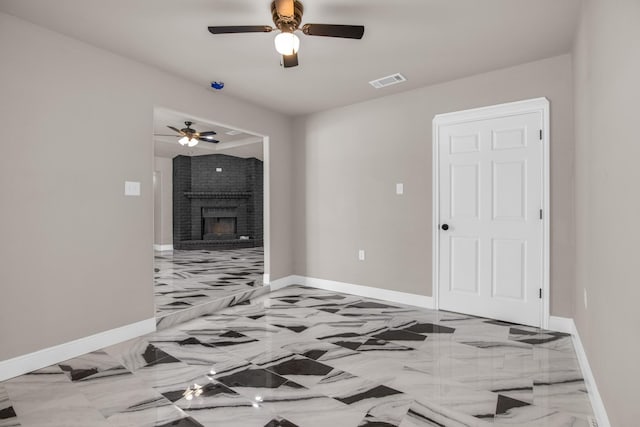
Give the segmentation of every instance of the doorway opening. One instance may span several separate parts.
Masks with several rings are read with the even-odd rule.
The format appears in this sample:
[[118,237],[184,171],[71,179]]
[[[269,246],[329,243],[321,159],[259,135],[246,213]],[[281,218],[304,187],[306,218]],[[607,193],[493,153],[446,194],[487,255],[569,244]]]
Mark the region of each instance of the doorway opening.
[[[163,108],[155,108],[154,113],[154,287],[157,328],[165,328],[246,300],[266,292],[268,288],[263,286],[264,278],[268,276],[268,234],[266,208],[268,204],[268,166],[264,160],[268,151],[268,137]],[[167,126],[179,129],[184,122],[190,122],[190,128],[208,135],[192,147],[178,143],[180,136]]]

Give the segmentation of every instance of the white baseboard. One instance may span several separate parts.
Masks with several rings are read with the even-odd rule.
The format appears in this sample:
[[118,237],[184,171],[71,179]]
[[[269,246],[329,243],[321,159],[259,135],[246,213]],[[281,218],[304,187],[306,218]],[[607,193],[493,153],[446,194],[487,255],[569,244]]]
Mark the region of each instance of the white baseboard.
[[384,289],[341,282],[302,276],[292,275],[271,282],[271,286],[273,291],[295,284],[303,285],[315,288],[345,293],[399,303],[426,308],[434,308],[433,297],[424,296]]
[[275,291],[282,288],[293,285],[297,284],[304,285],[306,278],[302,276],[290,275],[270,282],[271,291]]
[[76,357],[112,345],[156,331],[156,319],[152,318],[141,321],[72,341],[6,360],[0,362],[0,381],[2,381]]
[[574,320],[575,319],[555,316],[549,316],[548,329],[552,331],[564,332],[572,335],[572,339],[584,380],[590,399],[595,418],[599,427],[610,427],[610,425],[604,404],[600,395],[583,346],[577,329]]
[[577,328],[573,319],[567,319],[571,321],[572,333],[571,331],[574,346],[578,360],[584,379],[596,420],[599,427],[611,427],[603,401],[598,390],[595,378],[589,364],[586,353],[581,341]]
[[549,316],[548,329],[552,331],[556,331],[571,334],[573,334],[575,330],[574,322],[572,318],[559,317],[555,316]]
[[173,251],[174,249],[174,248],[173,244],[163,244],[165,245],[159,244],[154,244],[154,250],[157,251]]
[[355,295],[378,299],[386,301],[433,309],[434,302],[432,297],[425,296],[372,287],[322,279],[306,277],[304,285],[320,289],[347,293]]

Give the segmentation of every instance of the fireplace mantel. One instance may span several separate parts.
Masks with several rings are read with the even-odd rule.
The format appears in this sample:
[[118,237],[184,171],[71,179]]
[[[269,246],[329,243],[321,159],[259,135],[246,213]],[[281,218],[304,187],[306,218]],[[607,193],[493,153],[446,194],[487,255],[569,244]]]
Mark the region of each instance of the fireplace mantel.
[[200,191],[195,192],[183,192],[184,196],[190,199],[247,199],[252,196],[252,192],[218,192]]

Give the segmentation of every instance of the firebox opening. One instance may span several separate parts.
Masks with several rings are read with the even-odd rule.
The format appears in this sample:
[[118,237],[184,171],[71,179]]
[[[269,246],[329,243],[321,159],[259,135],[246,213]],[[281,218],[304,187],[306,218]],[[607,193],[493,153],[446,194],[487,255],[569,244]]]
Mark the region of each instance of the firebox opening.
[[202,208],[202,239],[205,240],[230,239],[237,239],[237,214],[236,209],[230,208],[225,209],[207,208]]

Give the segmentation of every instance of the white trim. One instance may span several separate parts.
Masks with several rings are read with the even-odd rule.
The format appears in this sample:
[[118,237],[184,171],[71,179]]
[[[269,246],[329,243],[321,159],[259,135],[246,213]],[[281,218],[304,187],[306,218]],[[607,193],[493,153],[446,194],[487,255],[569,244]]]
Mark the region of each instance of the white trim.
[[263,273],[263,286],[268,286],[270,283],[270,275],[265,273],[264,275]]
[[263,257],[264,273],[267,280],[265,283],[268,283],[271,269],[271,246],[272,242],[271,237],[271,229],[270,225],[271,221],[271,181],[270,177],[271,173],[270,146],[271,148],[270,137],[262,135],[263,149]]
[[579,364],[589,396],[591,405],[598,425],[598,427],[611,427],[610,423],[592,371],[591,370],[585,350],[582,344],[574,319],[554,316],[550,316],[549,321],[549,330],[562,332],[571,334],[574,347]]
[[434,309],[439,309],[439,250],[440,246],[439,231],[439,214],[440,210],[439,195],[439,190],[440,186],[439,179],[439,123],[436,122],[438,116],[436,115],[433,120],[432,125],[432,292]]
[[556,331],[570,334],[574,333],[575,328],[573,319],[569,318],[553,316],[550,316],[548,324],[548,329],[552,331]]
[[76,357],[143,335],[154,332],[156,328],[156,318],[148,319],[103,332],[51,347],[0,362],[0,381],[2,381]]
[[569,319],[572,326],[572,337],[574,346],[578,360],[584,379],[585,384],[587,389],[591,404],[598,426],[599,427],[611,427],[604,403],[599,392],[594,376],[589,364],[586,353],[581,341],[577,328],[573,319]]
[[545,98],[539,98],[541,106],[543,118],[543,139],[542,143],[543,155],[543,198],[542,202],[543,216],[543,281],[542,285],[543,293],[543,301],[541,325],[542,328],[548,328],[551,314],[550,311],[550,254],[550,225],[551,221],[550,196],[550,145],[551,141],[550,136],[550,106],[549,101]]
[[315,288],[345,293],[388,301],[425,308],[433,309],[433,301],[432,297],[419,295],[372,287],[329,280],[306,277],[305,285]]
[[154,244],[154,250],[157,251],[173,251],[174,249],[174,248],[173,244]]
[[432,297],[378,288],[329,280],[295,275],[291,275],[274,281],[270,283],[272,292],[290,285],[302,285],[314,288],[338,292],[342,292],[350,294],[372,298],[419,307],[433,309],[433,301]]
[[379,288],[341,282],[317,278],[303,277],[298,276],[305,282],[303,284],[310,287],[361,296],[419,307],[433,309],[433,301],[432,297],[419,295]]
[[544,107],[548,107],[548,99],[544,97],[540,97],[531,99],[505,103],[482,107],[464,110],[438,114],[434,116],[434,121],[437,120],[439,124],[451,124],[464,123],[469,121],[482,120],[493,118],[497,116],[501,117],[513,115],[518,115],[524,112],[539,111],[544,109]]
[[543,97],[527,100],[513,102],[467,110],[436,115],[433,120],[432,133],[432,150],[433,154],[432,175],[432,281],[433,306],[435,310],[439,308],[439,221],[439,127],[445,124],[449,125],[476,120],[482,120],[497,117],[501,117],[528,112],[541,112],[543,123],[543,177],[542,190],[543,198],[542,202],[543,216],[543,244],[542,276],[543,302],[541,310],[540,327],[549,329],[550,305],[550,180],[550,148],[549,101]]
[[291,275],[273,281],[269,283],[271,287],[271,291],[275,291],[283,288],[289,286],[297,284],[300,285],[304,285],[306,282],[306,278],[302,276]]

